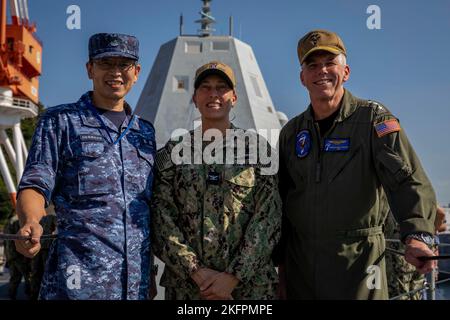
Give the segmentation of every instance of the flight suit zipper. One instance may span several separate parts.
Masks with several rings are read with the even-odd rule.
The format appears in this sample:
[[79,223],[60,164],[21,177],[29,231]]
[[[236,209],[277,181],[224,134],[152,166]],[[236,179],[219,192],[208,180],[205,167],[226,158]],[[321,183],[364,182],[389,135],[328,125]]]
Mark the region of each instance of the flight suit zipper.
[[332,125],[327,132],[324,133],[323,137],[322,137],[318,123],[316,122],[312,123],[314,124],[315,131],[318,138],[317,140],[318,142],[318,156],[316,164],[315,173],[315,182],[320,184],[321,180],[322,168],[323,168],[322,163],[322,153],[324,149],[324,141],[333,130],[335,128],[336,124],[336,120],[335,118]]
[[[314,193],[314,197],[313,204],[317,203],[322,200],[319,199],[319,195],[321,176],[322,167],[321,146],[322,144],[320,136],[320,129],[317,123],[313,121],[312,124],[314,133],[314,137],[312,138],[317,146],[317,157],[315,160],[315,178],[314,176],[315,185],[313,185]],[[318,229],[319,223],[318,218],[321,214],[316,205],[313,205],[311,209],[313,213],[313,223],[314,237],[316,237],[320,234]],[[318,259],[317,256],[317,247],[318,241],[313,241],[313,264],[316,265]],[[317,277],[321,277],[317,273],[314,267],[313,275],[314,283],[317,283]],[[313,292],[314,290],[314,296],[316,296],[316,292],[317,290],[314,285]]]
[[320,129],[316,121],[313,124],[317,139],[314,139],[317,141],[318,147],[318,154],[316,163],[315,168],[315,181],[316,183],[320,183],[321,179],[322,165],[322,156],[321,158],[323,145],[322,139],[320,135]]

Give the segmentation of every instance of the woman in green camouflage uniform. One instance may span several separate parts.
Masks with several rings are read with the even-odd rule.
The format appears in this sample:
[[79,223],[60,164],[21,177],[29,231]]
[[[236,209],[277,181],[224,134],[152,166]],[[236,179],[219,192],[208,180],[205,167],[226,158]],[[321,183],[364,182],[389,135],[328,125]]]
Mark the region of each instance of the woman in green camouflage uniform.
[[[166,299],[271,299],[275,297],[277,278],[275,267],[271,259],[272,249],[280,237],[281,211],[276,175],[263,173],[264,169],[257,163],[236,164],[236,156],[231,163],[218,161],[207,163],[201,156],[199,161],[186,161],[182,164],[174,162],[174,155],[181,149],[185,160],[188,152],[195,151],[195,136],[200,137],[200,151],[206,152],[210,146],[201,139],[209,128],[219,130],[225,137],[224,155],[230,151],[230,135],[237,135],[237,139],[243,139],[244,131],[240,131],[230,123],[229,114],[237,99],[235,92],[235,79],[231,68],[221,62],[211,62],[197,69],[193,100],[201,115],[202,121],[201,127],[184,135],[180,144],[170,141],[157,154],[157,172],[154,187],[152,224],[154,253],[166,264],[161,283],[165,288]],[[243,160],[249,160],[254,155],[247,142]],[[235,144],[231,151],[238,155]],[[261,138],[254,133],[253,137]]]

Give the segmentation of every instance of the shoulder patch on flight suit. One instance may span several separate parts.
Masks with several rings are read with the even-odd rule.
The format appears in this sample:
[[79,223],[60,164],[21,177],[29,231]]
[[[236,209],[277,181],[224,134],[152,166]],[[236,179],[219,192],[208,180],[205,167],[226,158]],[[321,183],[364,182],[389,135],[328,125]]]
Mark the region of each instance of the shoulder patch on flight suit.
[[170,168],[174,165],[171,159],[171,155],[167,148],[163,148],[159,150],[158,150],[156,154],[156,166],[158,171],[162,171],[166,170]]
[[375,130],[379,138],[380,138],[390,133],[397,132],[401,129],[397,119],[390,119],[385,121],[375,124]]

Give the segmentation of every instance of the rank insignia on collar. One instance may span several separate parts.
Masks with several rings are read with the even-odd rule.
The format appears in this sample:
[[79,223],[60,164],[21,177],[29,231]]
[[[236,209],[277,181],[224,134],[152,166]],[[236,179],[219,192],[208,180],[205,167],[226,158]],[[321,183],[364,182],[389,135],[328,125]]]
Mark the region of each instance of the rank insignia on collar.
[[221,180],[221,174],[217,172],[213,171],[210,171],[208,174],[207,178],[207,182],[211,184],[217,185],[220,184]]
[[295,147],[296,151],[296,155],[300,158],[304,158],[305,157],[309,154],[311,147],[311,136],[309,130],[306,129],[299,132],[296,137],[296,143]]

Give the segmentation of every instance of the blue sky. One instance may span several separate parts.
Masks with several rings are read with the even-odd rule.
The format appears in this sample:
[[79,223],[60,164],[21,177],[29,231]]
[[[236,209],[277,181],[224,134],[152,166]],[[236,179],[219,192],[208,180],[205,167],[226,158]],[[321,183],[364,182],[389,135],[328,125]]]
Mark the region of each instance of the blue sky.
[[[296,54],[297,40],[309,30],[316,28],[330,29],[340,34],[347,48],[351,75],[346,87],[359,97],[374,99],[383,103],[399,118],[435,187],[439,203],[450,204],[450,79],[450,59],[447,55],[450,51],[450,0],[397,0],[393,1],[337,0],[304,1],[300,0],[272,1],[242,0],[212,0],[212,13],[217,19],[216,34],[226,34],[228,30],[228,16],[234,15],[234,36],[252,46],[276,108],[284,112],[291,118],[305,109],[309,101],[306,91],[298,81],[299,66]],[[44,43],[43,62],[44,72],[41,78],[40,98],[44,105],[49,106],[77,100],[81,94],[91,87],[84,68],[87,57],[87,44],[89,36],[98,32],[117,32],[133,34],[140,38],[142,71],[140,80],[127,99],[132,105],[136,103],[160,46],[178,35],[178,21],[180,13],[184,13],[185,33],[195,34],[199,25],[194,24],[202,3],[200,0],[70,0],[28,0],[31,20],[36,21],[38,26],[38,36]],[[67,7],[74,4],[81,8],[81,30],[70,30],[66,29]],[[378,5],[381,10],[381,30],[369,30],[365,22],[369,16],[366,12],[369,5]]]

